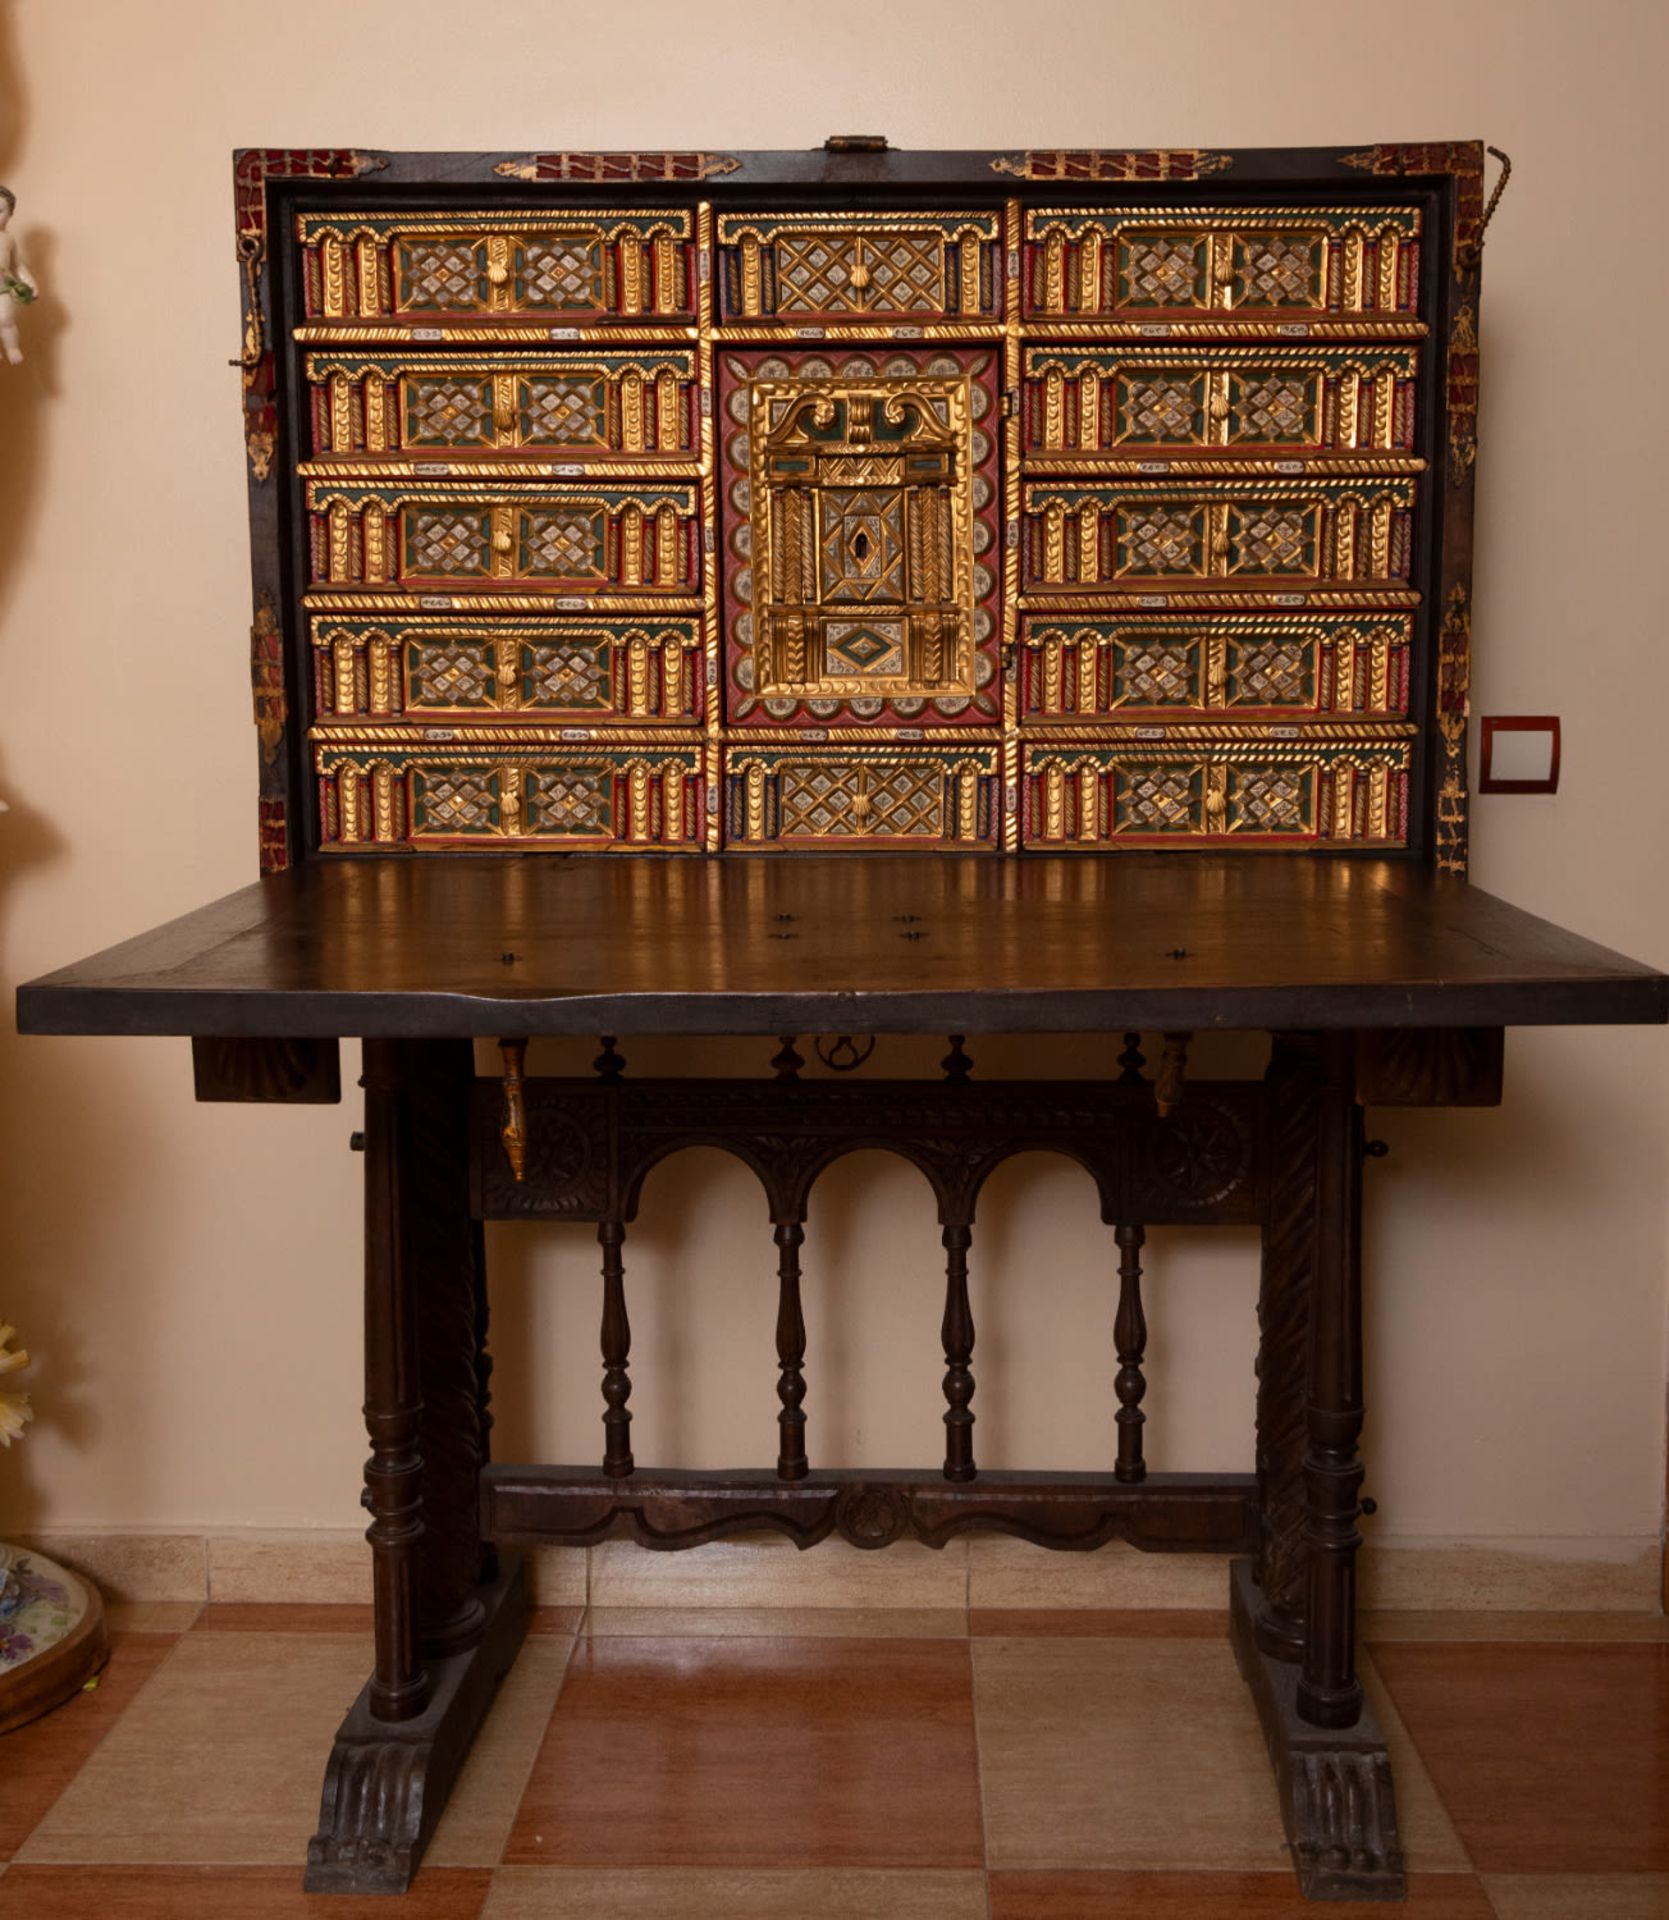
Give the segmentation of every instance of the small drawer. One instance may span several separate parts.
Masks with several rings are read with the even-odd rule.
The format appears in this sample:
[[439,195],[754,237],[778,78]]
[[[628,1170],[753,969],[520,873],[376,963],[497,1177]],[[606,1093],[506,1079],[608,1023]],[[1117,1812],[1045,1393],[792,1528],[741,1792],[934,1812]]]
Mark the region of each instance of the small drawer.
[[322,847],[549,845],[562,848],[695,850],[701,846],[706,828],[702,746],[676,736],[605,747],[529,743],[512,729],[475,729],[443,748],[430,744],[411,728],[367,729],[359,739],[314,739]]
[[1260,728],[1204,727],[1152,729],[1159,741],[1131,735],[1117,740],[1029,742],[1024,749],[1020,812],[1023,845],[1048,850],[1096,849],[1114,845],[1405,845],[1412,727],[1403,722],[1278,743]]
[[1420,210],[1406,207],[1306,208],[1243,208],[1029,208],[1025,213],[1022,276],[1024,313],[1035,318],[1263,315],[1290,321],[1327,316],[1413,316],[1417,308]]
[[469,590],[514,588],[575,598],[615,592],[689,594],[700,590],[701,570],[698,492],[694,486],[508,487],[491,481],[463,479],[435,485],[419,472],[408,482],[309,477],[306,484],[311,536],[311,579],[316,586],[407,585]]
[[1040,595],[1120,595],[1212,582],[1279,591],[1312,584],[1405,582],[1409,576],[1414,482],[1403,477],[1278,480],[1250,477],[1132,479],[1089,485],[1033,481],[1023,487],[1022,570],[1025,589]]
[[417,718],[520,714],[543,720],[561,717],[583,724],[695,724],[704,717],[705,691],[700,622],[695,616],[633,617],[456,617],[394,614],[376,617],[314,613],[310,620],[314,665],[314,711],[324,720],[409,716]]
[[895,318],[934,321],[991,317],[1000,312],[1000,215],[993,211],[961,213],[853,212],[833,216],[805,213],[720,215],[717,225],[723,318],[733,321],[764,319],[887,320]]
[[999,836],[998,749],[994,746],[879,743],[873,746],[795,745],[789,746],[729,746],[724,767],[726,842],[733,847],[762,849],[812,845],[838,849],[868,846],[977,849],[995,847]]
[[1265,453],[1308,455],[1408,452],[1414,446],[1416,350],[1405,346],[1284,348],[1201,345],[1190,348],[1096,347],[1064,344],[1025,350],[1023,384],[1023,449],[1030,458],[1063,468],[1079,460],[1117,458],[1135,462],[1208,452],[1226,459]]
[[307,355],[314,457],[405,458],[423,462],[472,462],[515,454],[559,462],[691,457],[697,438],[695,423],[696,355],[688,348],[621,353],[548,350],[533,354]]
[[1299,719],[1326,714],[1401,715],[1407,711],[1413,616],[1407,612],[1230,614],[1207,612],[1186,615],[1137,613],[1101,620],[1029,614],[1020,621],[1020,709],[1026,724],[1070,724],[1115,716],[1125,721],[1151,714],[1161,720],[1230,713],[1240,716],[1275,714]]
[[460,319],[523,315],[580,324],[691,319],[694,313],[693,228],[689,210],[668,208],[648,211],[534,212],[313,213],[297,215],[297,236],[303,251],[304,310],[309,319]]

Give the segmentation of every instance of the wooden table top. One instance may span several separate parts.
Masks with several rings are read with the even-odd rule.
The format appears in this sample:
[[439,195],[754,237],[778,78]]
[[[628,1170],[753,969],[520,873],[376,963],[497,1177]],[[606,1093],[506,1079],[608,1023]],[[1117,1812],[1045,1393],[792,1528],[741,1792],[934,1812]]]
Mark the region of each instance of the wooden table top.
[[1393,859],[1159,853],[1108,857],[830,856],[399,858],[320,860],[265,881],[19,989],[22,1032],[296,1036],[438,1036],[630,1033],[1005,1032],[1376,1027],[1663,1022],[1669,1015],[1669,978],[1460,882]]

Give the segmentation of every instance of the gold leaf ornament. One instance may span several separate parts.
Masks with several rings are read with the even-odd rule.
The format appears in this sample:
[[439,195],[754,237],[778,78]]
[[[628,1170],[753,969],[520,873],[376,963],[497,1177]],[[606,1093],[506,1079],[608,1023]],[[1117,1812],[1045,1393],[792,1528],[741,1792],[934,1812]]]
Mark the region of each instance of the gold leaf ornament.
[[[33,1417],[28,1394],[0,1392],[0,1445],[9,1447],[13,1439],[21,1436],[24,1425]],[[14,1348],[10,1345],[16,1331],[11,1325],[0,1323],[0,1377],[29,1365],[29,1356],[26,1350]]]

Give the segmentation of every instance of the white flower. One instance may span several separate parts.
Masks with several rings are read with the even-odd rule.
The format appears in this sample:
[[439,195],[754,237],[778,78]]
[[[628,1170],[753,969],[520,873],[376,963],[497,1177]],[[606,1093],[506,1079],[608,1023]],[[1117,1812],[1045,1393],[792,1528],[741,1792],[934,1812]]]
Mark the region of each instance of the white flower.
[[[14,1437],[20,1437],[25,1423],[33,1417],[28,1395],[0,1393],[0,1445],[9,1447]],[[26,1350],[8,1348],[16,1330],[8,1324],[0,1323],[0,1376],[29,1365],[29,1356]]]

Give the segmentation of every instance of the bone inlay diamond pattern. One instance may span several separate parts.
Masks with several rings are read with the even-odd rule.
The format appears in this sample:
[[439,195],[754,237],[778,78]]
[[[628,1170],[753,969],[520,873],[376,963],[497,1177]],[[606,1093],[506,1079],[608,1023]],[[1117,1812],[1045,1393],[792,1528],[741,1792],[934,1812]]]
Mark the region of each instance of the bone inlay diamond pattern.
[[406,440],[409,445],[490,445],[492,441],[492,391],[490,381],[442,378],[412,380],[407,388]]
[[1314,515],[1309,509],[1255,506],[1231,508],[1231,545],[1233,570],[1283,574],[1312,572],[1315,565]]
[[606,417],[602,383],[595,378],[569,377],[548,379],[529,379],[522,383],[522,408],[528,444],[597,445],[606,444]]
[[1119,242],[1118,271],[1121,305],[1181,308],[1205,303],[1207,245],[1193,234],[1152,234]]
[[609,699],[609,680],[607,666],[597,650],[569,645],[535,646],[524,649],[524,699],[528,705],[562,708],[591,708],[607,706]]
[[1197,442],[1205,437],[1204,377],[1172,378],[1158,376],[1150,378],[1120,378],[1117,383],[1118,437],[1119,441],[1166,442]]
[[1299,641],[1275,641],[1243,646],[1237,650],[1236,667],[1231,680],[1230,704],[1249,704],[1279,706],[1304,706],[1310,704],[1313,689],[1309,663],[1312,651]]
[[1246,770],[1230,769],[1230,826],[1258,832],[1287,833],[1303,831],[1308,824],[1309,776],[1301,769],[1259,768]]
[[490,833],[497,827],[498,805],[495,776],[481,769],[459,769],[446,773],[422,772],[417,775],[417,808],[420,833]]
[[1203,794],[1199,769],[1139,767],[1116,769],[1115,827],[1138,832],[1170,831],[1187,832],[1198,829]]
[[604,571],[602,514],[571,510],[546,512],[528,512],[523,515],[522,550],[524,571],[570,578],[601,577]]
[[400,308],[470,310],[485,305],[486,293],[483,272],[483,243],[457,238],[403,240],[395,246]]
[[416,572],[437,575],[480,575],[488,570],[490,550],[490,515],[472,515],[448,509],[418,509],[408,509],[406,516],[406,554],[409,567]]
[[1322,277],[1323,239],[1317,235],[1290,235],[1278,232],[1244,234],[1238,238],[1235,250],[1235,305],[1319,307],[1324,304]]
[[524,806],[527,831],[537,834],[584,835],[607,834],[610,829],[609,775],[603,770],[584,769],[558,771],[531,770],[526,780]]
[[847,237],[822,233],[804,236],[784,234],[777,241],[778,310],[784,312],[878,312],[941,311],[944,306],[943,240],[931,233]]
[[1156,503],[1150,506],[1120,509],[1118,519],[1119,572],[1141,574],[1196,573],[1204,571],[1205,553],[1204,511],[1184,503]]
[[606,302],[601,243],[579,236],[522,242],[516,250],[516,291],[518,304],[525,307],[563,309],[602,307]]
[[864,835],[938,837],[942,831],[942,776],[936,767],[786,766],[782,769],[782,830],[785,835],[847,836]]
[[832,601],[896,601],[903,597],[904,528],[902,494],[896,491],[827,489],[820,495],[819,510],[822,523],[822,597]]
[[1229,431],[1231,440],[1267,443],[1314,443],[1319,437],[1319,407],[1315,381],[1307,376],[1268,372],[1249,377],[1230,374]]
[[904,671],[904,622],[872,622],[830,621],[824,628],[826,671],[831,675],[855,672],[880,676],[897,675]]
[[1123,703],[1142,705],[1189,705],[1197,698],[1195,687],[1198,641],[1136,645],[1122,651],[1115,677],[1115,697]]
[[449,708],[492,705],[495,674],[490,651],[486,645],[456,643],[411,647],[409,657],[410,705]]

